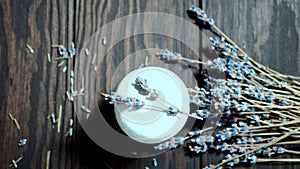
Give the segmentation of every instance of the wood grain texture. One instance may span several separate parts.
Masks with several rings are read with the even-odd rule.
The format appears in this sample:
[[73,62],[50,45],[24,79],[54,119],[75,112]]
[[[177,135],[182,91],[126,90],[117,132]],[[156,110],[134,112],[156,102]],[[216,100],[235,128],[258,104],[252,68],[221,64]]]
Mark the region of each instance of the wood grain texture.
[[[0,154],[1,168],[9,168],[10,161],[17,158],[23,153],[24,159],[18,163],[21,168],[45,168],[46,164],[46,151],[51,149],[52,153],[50,168],[72,168],[69,159],[73,155],[69,149],[68,139],[64,135],[66,123],[72,114],[71,110],[63,99],[67,84],[67,74],[63,73],[61,68],[58,68],[54,60],[50,64],[47,60],[47,53],[50,53],[53,57],[57,55],[57,51],[50,48],[52,44],[62,44],[66,46],[70,44],[73,38],[73,17],[74,6],[73,2],[51,1],[1,1],[1,62],[1,110],[1,137]],[[52,122],[46,118],[51,113],[58,115],[59,104],[63,104],[63,117],[62,121],[61,132],[57,134],[57,128],[52,129]],[[9,112],[20,122],[21,130],[17,131],[15,126],[8,116]],[[28,138],[28,144],[23,147],[18,147],[18,141],[23,138]],[[34,53],[30,53],[25,44],[29,44],[34,49]]]
[[276,70],[286,74],[299,75],[299,37],[300,28],[299,19],[299,9],[300,1],[285,1],[281,0],[269,1],[238,1],[234,0],[229,3],[226,1],[203,1],[203,7],[211,17],[215,20],[217,25],[222,30],[238,44],[246,47],[246,51],[252,58],[261,63],[267,65]]
[[[131,14],[145,12],[159,12],[172,14],[187,19],[186,10],[192,5],[200,5],[224,32],[240,45],[246,47],[246,52],[256,60],[271,67],[280,72],[296,75],[300,74],[299,60],[300,46],[300,1],[275,0],[271,1],[243,1],[233,0],[229,2],[224,0],[196,1],[182,1],[178,0],[156,1],[139,0],[127,1],[110,0],[84,1],[52,1],[48,0],[16,1],[0,0],[0,88],[0,168],[8,168],[12,159],[17,159],[21,154],[25,157],[19,163],[19,168],[46,168],[46,152],[51,149],[50,168],[57,169],[65,168],[76,169],[106,168],[121,169],[140,169],[146,166],[153,168],[151,163],[152,157],[141,159],[129,159],[112,154],[101,148],[90,139],[75,118],[74,137],[66,137],[69,120],[76,116],[71,103],[66,100],[65,92],[70,89],[70,71],[73,67],[76,60],[68,60],[66,73],[62,73],[62,67],[58,68],[53,58],[50,64],[47,60],[47,52],[53,57],[57,56],[57,51],[50,46],[54,44],[61,44],[69,48],[72,41],[74,41],[79,52],[90,36],[106,24],[119,18]],[[139,35],[125,39],[114,47],[108,54],[100,73],[99,90],[105,89],[104,85],[109,85],[109,78],[112,72],[125,57],[137,51],[147,48],[168,48],[188,55],[193,54],[185,45],[170,38],[165,38],[163,43],[158,36]],[[201,156],[189,156],[182,147],[154,157],[158,160],[158,168],[165,169],[169,168],[176,169],[186,168],[190,169],[201,168],[210,163],[218,161],[220,157],[209,154]],[[52,129],[52,122],[47,117],[52,113],[58,116],[60,104],[63,108],[60,134],[57,130],[57,124]],[[258,164],[255,168],[299,168],[299,164]],[[17,130],[14,124],[9,117],[10,112],[20,123],[21,129]],[[18,147],[18,141],[23,138],[28,138],[28,143],[23,147]],[[36,52],[30,53],[25,44],[31,45]],[[108,34],[107,39],[111,39]]]

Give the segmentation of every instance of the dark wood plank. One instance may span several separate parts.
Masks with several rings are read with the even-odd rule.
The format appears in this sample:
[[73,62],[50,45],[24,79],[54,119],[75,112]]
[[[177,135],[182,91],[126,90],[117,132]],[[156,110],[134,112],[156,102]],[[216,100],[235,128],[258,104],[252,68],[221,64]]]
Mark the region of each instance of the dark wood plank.
[[300,3],[296,1],[237,1],[233,0],[230,4],[225,1],[203,1],[204,6],[203,7],[207,12],[210,17],[214,18],[216,24],[238,44],[246,47],[246,51],[252,58],[261,63],[267,65],[276,70],[286,74],[299,75],[299,29],[300,31],[298,16]]
[[[0,56],[1,70],[1,124],[0,131],[2,135],[0,141],[0,154],[1,168],[9,168],[10,160],[18,158],[21,154],[25,157],[19,163],[20,168],[46,168],[46,152],[51,149],[51,168],[66,168],[71,166],[69,158],[72,157],[65,135],[67,122],[72,115],[71,109],[63,99],[66,90],[68,75],[62,72],[62,68],[58,68],[54,60],[49,64],[47,60],[47,53],[51,53],[53,57],[57,56],[57,51],[51,48],[51,44],[61,44],[68,46],[73,39],[73,20],[74,6],[73,2],[53,1],[1,1],[1,8],[0,12],[1,24],[1,58]],[[46,118],[51,113],[58,115],[59,104],[63,105],[63,113],[61,132],[57,134],[57,125],[53,130],[51,121]],[[21,129],[18,131],[8,116],[10,112],[20,123]],[[28,141],[24,147],[18,147],[18,141],[25,137]],[[34,53],[30,53],[25,44],[29,44],[34,49]]]

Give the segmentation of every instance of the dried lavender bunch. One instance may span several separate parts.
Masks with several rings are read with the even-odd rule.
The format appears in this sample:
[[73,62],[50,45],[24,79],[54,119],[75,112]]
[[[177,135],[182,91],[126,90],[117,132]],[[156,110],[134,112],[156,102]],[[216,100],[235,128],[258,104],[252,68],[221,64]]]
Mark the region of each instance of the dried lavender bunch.
[[[191,102],[199,106],[197,115],[205,119],[215,115],[209,110],[212,102],[214,107],[222,111],[222,116],[214,135],[210,136],[201,135],[200,130],[192,131],[186,136],[181,139],[180,143],[175,146],[186,145],[190,151],[196,154],[206,152],[210,150],[226,153],[227,154],[219,164],[206,166],[205,169],[216,168],[230,168],[242,164],[254,165],[258,162],[284,161],[285,162],[298,162],[299,159],[268,159],[273,156],[288,153],[299,155],[300,151],[287,149],[285,146],[300,143],[294,139],[299,138],[300,122],[299,117],[300,109],[299,105],[300,83],[296,81],[299,77],[282,74],[263,65],[255,61],[249,56],[221,31],[202,9],[193,6],[187,11],[193,19],[200,21],[209,26],[217,32],[221,38],[215,37],[210,38],[212,48],[219,53],[219,58],[205,62],[190,59],[184,57],[179,53],[171,51],[167,49],[159,51],[156,56],[167,63],[179,63],[186,62],[190,64],[202,64],[222,72],[226,75],[226,79],[216,79],[209,76],[204,79],[204,86],[189,89],[189,93],[191,97]],[[168,148],[171,146],[157,146],[158,149]],[[213,98],[218,96],[219,100],[217,103]]]

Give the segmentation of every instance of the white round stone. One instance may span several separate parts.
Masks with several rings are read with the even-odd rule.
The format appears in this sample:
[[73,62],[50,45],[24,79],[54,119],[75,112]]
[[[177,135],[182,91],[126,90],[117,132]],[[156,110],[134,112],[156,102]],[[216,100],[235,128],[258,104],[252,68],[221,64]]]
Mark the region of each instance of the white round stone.
[[[159,67],[144,67],[146,68],[137,69],[131,72],[123,78],[118,87],[116,92],[124,97],[134,97],[145,102],[145,106],[139,109],[130,108],[124,104],[115,105],[115,113],[117,121],[122,129],[128,136],[137,141],[144,143],[159,143],[168,139],[176,135],[184,126],[188,118],[187,114],[180,113],[175,116],[168,116],[166,111],[163,111],[171,104],[183,112],[189,113],[190,109],[189,104],[189,95],[185,85],[181,79],[173,72],[167,69]],[[141,95],[133,85],[135,82],[135,78],[139,76],[144,79],[147,79],[149,87],[158,91],[160,96],[155,100],[148,100],[145,95]]]

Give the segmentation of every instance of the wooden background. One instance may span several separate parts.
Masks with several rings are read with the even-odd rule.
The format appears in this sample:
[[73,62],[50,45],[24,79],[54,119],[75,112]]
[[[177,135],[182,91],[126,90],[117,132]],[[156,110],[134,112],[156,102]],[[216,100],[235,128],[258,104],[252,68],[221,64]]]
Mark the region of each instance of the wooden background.
[[[162,2],[141,0],[123,1],[114,0],[84,1],[75,0],[71,1],[32,0],[16,1],[0,0],[0,65],[0,168],[8,168],[12,159],[17,159],[21,154],[25,157],[18,164],[20,168],[46,168],[46,152],[51,149],[50,168],[55,169],[69,168],[73,169],[86,168],[141,169],[147,166],[154,168],[151,164],[151,158],[139,159],[130,159],[113,155],[99,147],[87,136],[75,118],[74,137],[65,137],[68,127],[69,119],[75,116],[71,104],[63,98],[68,87],[70,78],[68,73],[63,73],[54,61],[50,63],[47,60],[47,52],[54,56],[57,52],[50,48],[52,44],[62,44],[69,47],[73,40],[79,51],[86,40],[102,26],[120,17],[139,12],[163,12],[189,19],[185,11],[192,5],[199,5],[215,20],[216,24],[238,44],[245,47],[246,52],[256,60],[280,72],[295,75],[300,75],[299,59],[300,47],[300,0],[281,0],[267,1],[255,0],[243,1],[233,0],[229,1],[225,0],[193,1],[167,0]],[[210,163],[217,163],[219,159],[215,154],[207,154],[195,157],[188,156],[182,147],[157,156],[158,168],[164,169],[195,168],[201,168]],[[144,41],[142,36],[130,42],[130,38],[119,45],[125,56],[139,49],[139,41]],[[57,133],[57,128],[53,129],[51,121],[47,118],[49,114],[54,113],[58,115],[59,105],[63,105],[61,133]],[[300,164],[257,164],[254,168],[299,168]],[[14,124],[9,117],[10,112],[20,123],[21,129],[17,130]],[[18,147],[18,141],[23,138],[29,139],[27,145],[23,147]],[[32,54],[26,49],[26,44],[30,44],[36,51]],[[180,45],[170,42],[174,50],[183,50]],[[73,66],[76,59],[66,64],[70,70]]]

